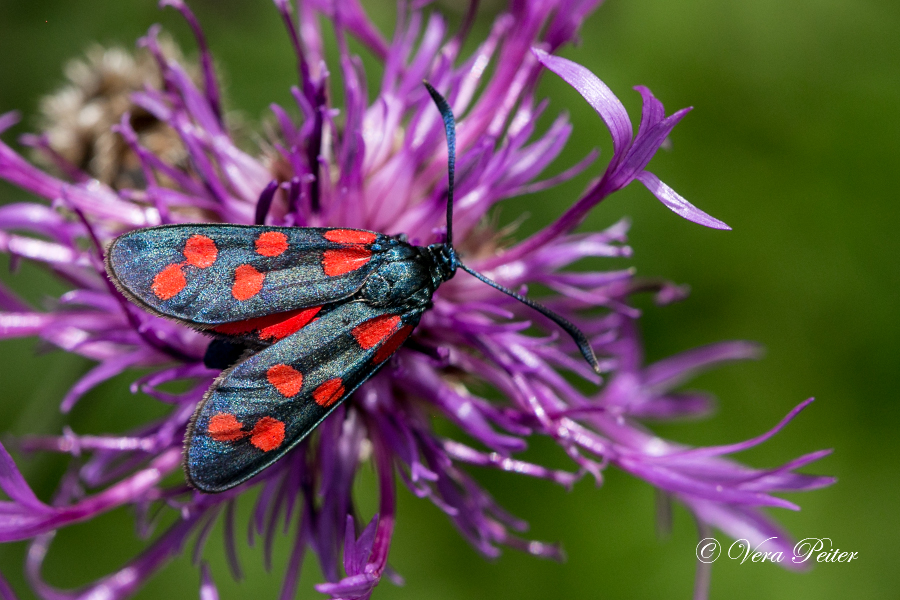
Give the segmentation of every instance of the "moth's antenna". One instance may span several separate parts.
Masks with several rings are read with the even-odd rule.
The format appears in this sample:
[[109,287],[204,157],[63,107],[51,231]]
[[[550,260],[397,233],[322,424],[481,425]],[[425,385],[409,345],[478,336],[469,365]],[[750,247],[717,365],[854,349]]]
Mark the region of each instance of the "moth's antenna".
[[451,108],[445,98],[439,94],[429,82],[423,80],[424,84],[440,112],[444,123],[447,140],[448,150],[448,168],[449,180],[447,206],[446,243],[452,246],[452,219],[455,166],[455,120]]
[[576,326],[560,315],[552,311],[548,308],[521,295],[491,280],[485,276],[461,263],[457,263],[459,267],[483,282],[501,291],[534,309],[551,319],[571,336],[575,342],[582,355],[598,375],[601,373],[600,366],[587,338]]
[[[483,282],[507,294],[541,313],[556,323],[572,337],[584,358],[599,376],[600,366],[587,338],[575,325],[546,307],[520,295],[462,264],[457,260],[456,265]],[[448,148],[448,169],[449,179],[447,209],[447,226],[446,244],[452,245],[452,218],[455,163],[455,120],[448,102],[427,81],[423,82],[441,114],[444,122]]]

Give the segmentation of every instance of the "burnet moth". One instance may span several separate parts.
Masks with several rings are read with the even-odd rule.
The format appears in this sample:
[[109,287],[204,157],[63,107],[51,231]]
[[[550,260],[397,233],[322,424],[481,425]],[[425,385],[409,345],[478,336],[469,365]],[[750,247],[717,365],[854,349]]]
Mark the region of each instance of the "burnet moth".
[[423,247],[408,244],[405,237],[355,229],[196,224],[169,225],[136,230],[114,239],[105,257],[108,275],[123,294],[139,306],[215,336],[205,359],[207,365],[225,369],[206,393],[187,428],[183,465],[189,482],[203,492],[222,492],[246,481],[285,455],[352,393],[383,366],[414,330],[437,288],[460,269],[546,315],[572,336],[587,362],[599,373],[598,362],[584,334],[560,315],[492,281],[461,263],[452,244],[452,217],[455,162],[455,120],[447,102],[428,82],[424,83],[443,117],[448,145],[448,177],[446,241]]

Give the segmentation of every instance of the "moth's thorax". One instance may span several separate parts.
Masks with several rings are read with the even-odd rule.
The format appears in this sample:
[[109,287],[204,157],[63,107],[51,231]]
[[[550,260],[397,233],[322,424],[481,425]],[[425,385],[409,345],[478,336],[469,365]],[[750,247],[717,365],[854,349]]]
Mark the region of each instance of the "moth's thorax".
[[458,265],[457,258],[454,248],[448,244],[444,243],[442,244],[433,244],[426,247],[417,248],[430,262],[433,279],[439,284],[452,278],[455,274]]
[[393,237],[387,250],[383,253],[381,264],[367,279],[359,294],[361,299],[375,306],[418,307],[428,307],[432,296],[440,284],[453,276],[456,268],[456,258],[452,248],[444,244],[437,244],[426,247],[413,246]]

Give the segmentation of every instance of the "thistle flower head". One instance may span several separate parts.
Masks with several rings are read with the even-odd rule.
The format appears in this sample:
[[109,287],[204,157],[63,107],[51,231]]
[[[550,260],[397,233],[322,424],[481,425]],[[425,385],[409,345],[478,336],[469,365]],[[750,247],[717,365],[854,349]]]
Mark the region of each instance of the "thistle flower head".
[[[461,52],[471,16],[453,33],[438,13],[425,14],[419,3],[400,3],[397,29],[388,41],[372,25],[356,1],[331,2],[275,0],[297,55],[298,80],[291,107],[272,105],[277,131],[265,146],[248,152],[233,140],[201,28],[181,0],[162,0],[186,16],[200,47],[200,68],[187,68],[161,43],[155,26],[139,43],[155,64],[127,94],[124,111],[102,103],[102,130],[86,148],[110,139],[131,167],[111,176],[84,156],[61,151],[52,127],[41,137],[27,137],[65,176],[49,175],[0,142],[0,176],[43,200],[0,207],[0,251],[42,263],[71,286],[52,310],[37,310],[0,287],[0,337],[34,336],[97,363],[60,402],[65,413],[96,385],[133,367],[151,369],[130,387],[171,407],[166,416],[124,435],[83,435],[67,429],[58,437],[29,437],[16,442],[23,450],[71,453],[74,466],[50,504],[38,499],[1,446],[0,541],[32,539],[26,571],[36,591],[45,598],[127,597],[194,536],[198,561],[212,524],[224,519],[225,547],[236,577],[235,504],[248,489],[259,488],[249,534],[262,537],[265,562],[272,562],[272,541],[282,527],[294,536],[281,596],[293,598],[304,553],[317,554],[326,581],[316,589],[335,598],[367,598],[385,573],[396,513],[396,483],[438,506],[476,550],[491,557],[506,545],[540,556],[559,557],[557,546],[521,539],[524,523],[506,513],[469,474],[477,466],[546,479],[568,487],[585,475],[600,481],[608,465],[624,469],[689,507],[700,523],[758,543],[777,532],[781,543],[788,539],[762,510],[766,507],[798,508],[773,493],[821,488],[832,480],[796,472],[827,452],[815,452],[769,470],[747,467],[726,457],[776,434],[808,401],[800,405],[769,433],[741,444],[691,448],[654,436],[641,422],[704,414],[711,407],[708,396],[677,390],[690,375],[722,363],[755,357],[757,347],[744,342],[717,343],[644,365],[631,295],[649,289],[664,303],[683,295],[676,285],[639,280],[631,270],[600,271],[603,258],[628,256],[625,221],[600,232],[576,233],[575,229],[598,202],[636,180],[681,217],[716,229],[728,226],[699,210],[645,168],[687,109],[667,114],[647,88],[638,88],[644,104],[637,129],[618,98],[590,71],[553,53],[571,40],[598,0],[512,2],[470,56]],[[361,228],[407,236],[418,245],[439,242],[446,231],[447,155],[441,120],[421,80],[427,79],[448,98],[458,119],[456,204],[453,222],[455,246],[467,264],[514,291],[539,284],[552,292],[540,300],[584,331],[601,361],[600,377],[581,360],[574,343],[547,318],[464,273],[441,286],[407,346],[288,456],[245,484],[221,494],[203,494],[164,478],[179,468],[187,420],[218,372],[203,365],[208,337],[130,306],[105,277],[101,253],[108,240],[131,229],[167,223],[206,222]],[[563,115],[542,132],[534,125],[547,103],[535,97],[537,79],[548,70],[565,79],[589,102],[613,137],[613,155],[596,180],[549,225],[525,240],[509,244],[488,218],[496,204],[565,181],[592,165],[594,154],[555,177],[540,175],[559,154],[573,130]],[[42,580],[41,563],[56,530],[126,504],[136,507],[141,531],[150,534],[156,507],[175,509],[180,517],[121,570],[76,591],[59,591]],[[556,470],[517,458],[534,435],[553,438],[573,462],[571,470]],[[377,472],[378,514],[359,515],[350,495],[356,471],[369,462]],[[380,81],[370,81],[347,43],[353,37],[385,65]],[[337,73],[324,67],[321,22],[333,28],[338,48]],[[152,120],[154,134],[170,141],[161,150],[135,122],[139,113]],[[460,435],[447,438],[430,426],[434,412],[455,425]],[[172,393],[161,386],[176,379],[190,382],[186,392]],[[203,592],[214,595],[212,580],[204,567]],[[489,401],[478,390],[496,389],[503,400]],[[0,116],[0,132],[13,124],[14,115]],[[589,271],[566,270],[582,258]],[[345,98],[340,107],[331,104],[333,94]]]

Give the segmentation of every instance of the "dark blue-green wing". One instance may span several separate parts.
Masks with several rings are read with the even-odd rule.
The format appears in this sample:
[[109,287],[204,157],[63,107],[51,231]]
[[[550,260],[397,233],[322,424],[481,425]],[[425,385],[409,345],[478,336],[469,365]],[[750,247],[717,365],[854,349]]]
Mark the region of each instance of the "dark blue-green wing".
[[185,470],[192,485],[205,492],[222,492],[250,478],[283,456],[306,436],[342,401],[381,367],[406,339],[418,322],[423,310],[403,312],[394,309],[373,307],[363,302],[349,302],[339,306],[292,335],[258,352],[224,373],[210,389],[194,416],[186,436]]
[[187,224],[156,227],[132,231],[114,240],[107,253],[107,270],[112,280],[130,299],[154,312],[207,329],[218,324],[239,322],[340,301],[352,296],[384,259],[384,251],[391,241],[386,235],[362,230],[342,229]]

